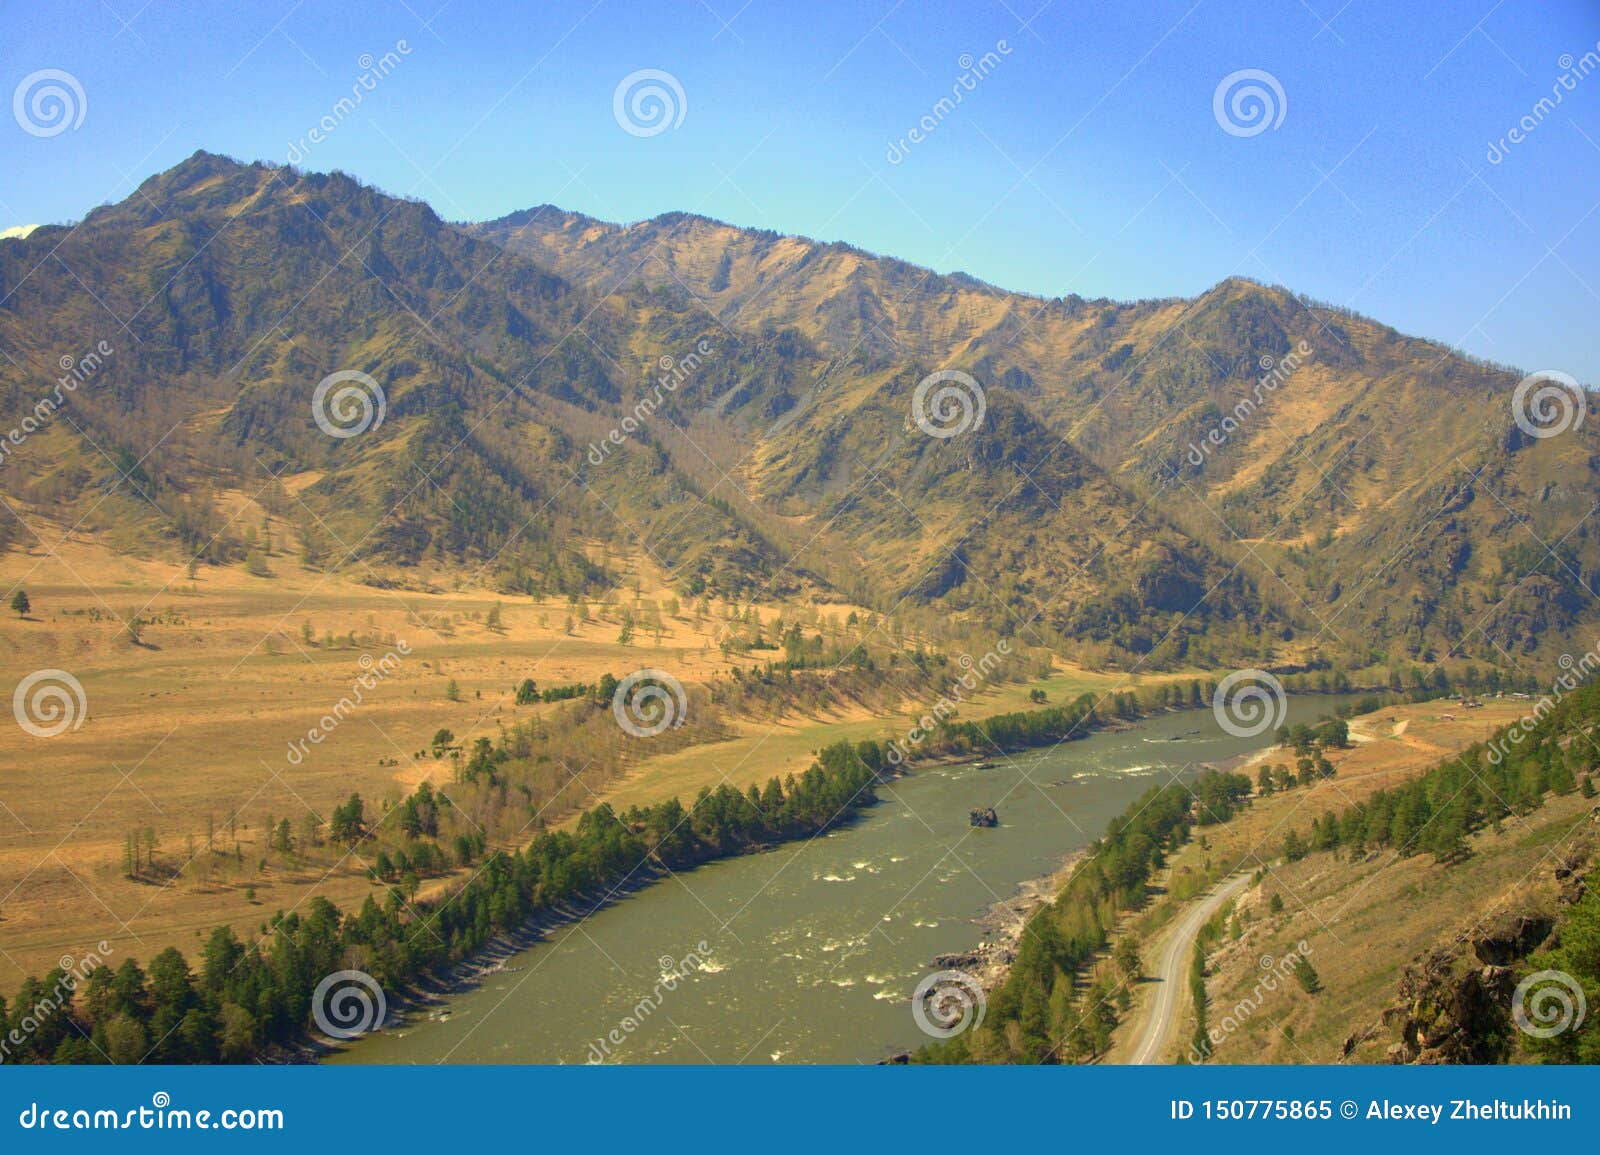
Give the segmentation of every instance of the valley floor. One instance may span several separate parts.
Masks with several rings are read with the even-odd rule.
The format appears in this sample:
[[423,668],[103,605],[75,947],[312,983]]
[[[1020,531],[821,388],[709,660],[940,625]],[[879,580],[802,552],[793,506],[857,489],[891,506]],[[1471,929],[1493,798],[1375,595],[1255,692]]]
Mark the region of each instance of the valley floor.
[[[114,954],[146,959],[170,944],[192,954],[203,935],[222,923],[250,933],[275,911],[299,909],[315,894],[351,910],[375,890],[360,859],[334,850],[292,858],[267,852],[267,822],[323,816],[354,790],[378,813],[426,779],[448,787],[455,768],[424,751],[437,729],[448,727],[463,744],[563,705],[515,706],[511,688],[527,675],[543,686],[588,682],[648,667],[667,669],[686,684],[706,683],[771,655],[727,658],[717,647],[724,605],[662,614],[662,635],[640,628],[630,645],[620,644],[616,607],[593,603],[587,620],[564,598],[541,601],[448,582],[387,590],[304,568],[286,554],[270,557],[271,576],[253,576],[240,567],[180,566],[117,554],[89,540],[69,540],[53,550],[0,554],[0,582],[27,589],[33,610],[0,619],[0,684],[11,688],[37,669],[64,669],[81,685],[86,708],[81,725],[46,739],[19,731],[0,755],[0,990],[103,941]],[[726,780],[741,788],[809,766],[814,751],[831,741],[904,734],[906,719],[847,704],[825,713],[732,721],[727,739],[633,761],[622,778],[586,786],[577,804],[541,816],[555,826],[602,799],[621,807],[692,795]],[[967,704],[972,715],[1024,708],[1029,688],[1044,688],[1053,703],[1128,683],[1118,676],[1067,670],[1041,682],[997,686]],[[289,748],[352,691],[353,682],[389,653],[400,659],[324,741],[295,762]],[[125,849],[130,832],[156,832],[156,870],[126,878]],[[619,597],[671,606],[667,592],[647,581]],[[145,623],[136,641],[119,623],[136,617]],[[828,604],[817,611],[843,619],[854,607]],[[450,883],[446,876],[426,881],[423,896]],[[487,623],[497,605],[503,620],[498,630]],[[769,619],[787,607],[759,607]]]
[[[271,577],[203,566],[193,576],[174,566],[117,555],[87,541],[64,544],[52,557],[14,552],[0,559],[0,579],[29,589],[32,613],[0,621],[0,682],[9,687],[37,668],[66,669],[83,685],[85,724],[50,739],[20,734],[0,759],[0,989],[106,941],[113,960],[177,946],[192,954],[209,930],[226,923],[247,936],[274,911],[297,909],[319,894],[350,910],[376,891],[361,860],[335,852],[296,859],[266,853],[268,821],[328,811],[352,790],[385,808],[426,778],[447,786],[455,768],[423,751],[440,726],[467,742],[559,705],[515,706],[510,688],[525,675],[551,686],[658,666],[691,683],[708,683],[735,665],[717,648],[718,615],[663,614],[662,633],[621,644],[608,606],[567,627],[572,605],[467,588],[380,589],[273,557]],[[1318,853],[1240,889],[1241,936],[1219,947],[1210,984],[1214,1021],[1253,990],[1260,960],[1306,939],[1326,988],[1314,998],[1284,986],[1219,1045],[1215,1061],[1324,1061],[1339,1057],[1346,1036],[1378,1021],[1404,963],[1537,882],[1540,869],[1586,811],[1571,797],[1472,840],[1473,857],[1446,870],[1424,855],[1396,861],[1387,853],[1355,864]],[[1284,832],[1411,776],[1512,719],[1522,704],[1492,700],[1469,713],[1445,701],[1393,707],[1356,720],[1336,778],[1261,800],[1225,826],[1211,827],[1172,861],[1155,904],[1129,919],[1159,980],[1139,983],[1107,1061],[1171,1061],[1187,1048],[1194,1021],[1187,988],[1186,902],[1236,867],[1250,874],[1276,859]],[[594,784],[581,803],[649,804],[726,781],[742,788],[804,768],[825,743],[903,734],[905,718],[849,703],[822,714],[733,719],[724,738],[636,760],[621,778]],[[1054,703],[1125,684],[1117,675],[1060,669],[1050,679],[992,687],[963,708],[968,718],[1024,708],[1036,687]],[[295,762],[288,743],[318,723],[370,663],[404,643],[408,652],[323,743]],[[157,830],[162,875],[126,878],[123,847],[130,830]],[[1356,1045],[1355,1058],[1382,1058],[1382,1032]],[[136,642],[117,621],[137,616],[146,623]],[[451,884],[450,874],[426,882],[423,897]],[[576,818],[572,807],[546,816],[553,825]],[[1283,912],[1268,912],[1271,895],[1283,897]],[[95,594],[77,578],[93,572]]]

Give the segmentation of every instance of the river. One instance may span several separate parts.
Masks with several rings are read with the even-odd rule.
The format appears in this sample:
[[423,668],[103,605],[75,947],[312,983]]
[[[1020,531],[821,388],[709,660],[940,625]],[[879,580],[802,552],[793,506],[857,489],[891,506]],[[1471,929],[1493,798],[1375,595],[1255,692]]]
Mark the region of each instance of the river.
[[[1269,744],[1270,736],[1244,740],[1222,732],[1210,711],[1196,710],[1162,716],[1050,749],[992,758],[989,770],[967,765],[924,768],[880,788],[881,802],[851,824],[817,839],[707,865],[650,885],[507,960],[506,969],[448,1000],[446,1010],[414,1013],[401,1025],[363,1037],[327,1059],[336,1063],[580,1063],[597,1059],[629,1063],[870,1062],[926,1042],[911,1014],[911,993],[938,954],[970,950],[980,940],[975,918],[1101,835],[1107,823],[1149,786]],[[1312,721],[1331,712],[1335,699],[1307,695],[1289,699],[1289,722]],[[992,829],[968,826],[969,808],[996,805],[1002,825]]]

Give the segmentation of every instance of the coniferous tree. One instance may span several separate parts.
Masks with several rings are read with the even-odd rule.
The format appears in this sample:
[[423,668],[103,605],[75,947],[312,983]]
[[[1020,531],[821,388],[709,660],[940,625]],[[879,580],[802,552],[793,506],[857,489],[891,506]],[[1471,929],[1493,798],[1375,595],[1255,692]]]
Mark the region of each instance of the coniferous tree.
[[1322,988],[1320,978],[1315,969],[1306,957],[1300,956],[1294,965],[1293,972],[1296,981],[1307,994],[1317,994]]

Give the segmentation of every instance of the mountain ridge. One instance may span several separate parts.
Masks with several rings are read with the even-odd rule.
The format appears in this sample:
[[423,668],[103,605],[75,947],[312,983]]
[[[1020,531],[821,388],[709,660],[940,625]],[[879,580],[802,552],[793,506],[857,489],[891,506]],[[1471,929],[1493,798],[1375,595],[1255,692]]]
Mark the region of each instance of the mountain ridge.
[[[660,563],[687,595],[836,597],[1034,634],[1030,641],[1117,663],[1362,660],[1528,654],[1593,622],[1600,547],[1572,517],[1594,505],[1595,430],[1551,438],[1521,436],[1507,404],[1511,375],[1370,321],[1243,278],[1228,278],[1198,297],[1122,302],[1030,297],[836,243],[823,244],[675,212],[627,227],[543,207],[480,224],[450,224],[422,202],[392,198],[341,173],[317,174],[201,152],[69,229],[50,226],[0,251],[0,394],[18,411],[31,405],[28,375],[113,321],[123,339],[100,387],[73,396],[71,418],[33,437],[34,471],[0,478],[19,516],[108,505],[131,549],[177,549],[230,565],[245,555],[206,495],[220,485],[264,488],[321,564],[368,566],[381,581],[421,566],[490,570],[508,590],[591,592],[614,582],[630,556]],[[366,374],[381,390],[385,417],[357,437],[329,436],[312,421],[313,387],[336,371]],[[922,384],[950,373],[972,382],[982,417],[950,436],[913,421]],[[598,464],[585,456],[631,418],[633,427]]]
[[[1244,278],[1227,278],[1193,299],[1161,298],[1126,303],[1010,294],[987,285],[963,299],[951,279],[923,271],[934,296],[896,317],[892,288],[899,264],[870,286],[872,267],[857,250],[672,215],[621,227],[565,213],[557,218],[515,217],[474,227],[580,281],[597,268],[626,263],[643,274],[662,268],[726,320],[794,325],[842,357],[877,343],[936,361],[953,361],[1029,400],[1049,426],[1144,500],[1170,503],[1169,515],[1204,541],[1222,525],[1228,556],[1251,558],[1276,534],[1266,582],[1306,610],[1353,590],[1397,586],[1388,566],[1403,559],[1411,538],[1454,562],[1421,568],[1436,584],[1413,582],[1399,596],[1420,606],[1407,649],[1412,657],[1453,653],[1473,628],[1483,588],[1540,586],[1548,577],[1493,564],[1497,537],[1522,526],[1532,544],[1565,538],[1584,505],[1566,502],[1558,520],[1541,517],[1554,487],[1592,489],[1593,428],[1546,442],[1520,433],[1510,404],[1517,371],[1485,363],[1372,320]],[[1469,549],[1483,564],[1465,601],[1443,613],[1437,604],[1462,556],[1457,517],[1438,524],[1426,513],[1381,525],[1400,497],[1416,508],[1443,501],[1436,489],[1440,446],[1459,447],[1462,482],[1488,472],[1506,486],[1494,498],[1483,496]],[[1536,648],[1539,623],[1513,605],[1498,630],[1479,631],[1487,650]],[[1591,601],[1597,557],[1589,551],[1582,565],[1564,566],[1570,589],[1539,592],[1570,627],[1572,591]],[[1227,436],[1218,452],[1193,452],[1246,399],[1266,392],[1266,416]],[[1383,604],[1368,603],[1349,613],[1359,632],[1395,633]],[[1319,634],[1340,631],[1330,614],[1303,613]],[[1524,500],[1533,516],[1504,525],[1513,498]],[[1303,555],[1315,543],[1333,560],[1322,567]],[[651,243],[666,254],[641,263],[634,253]],[[855,324],[841,323],[840,300],[851,300]],[[1292,355],[1295,372],[1286,378],[1276,367]],[[1354,580],[1333,578],[1328,569],[1349,569]]]

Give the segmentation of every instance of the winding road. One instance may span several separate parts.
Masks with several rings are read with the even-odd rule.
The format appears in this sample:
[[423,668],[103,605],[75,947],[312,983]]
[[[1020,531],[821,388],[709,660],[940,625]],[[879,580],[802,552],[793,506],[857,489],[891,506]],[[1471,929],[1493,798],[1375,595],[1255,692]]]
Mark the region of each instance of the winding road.
[[1241,873],[1225,881],[1211,893],[1195,901],[1173,926],[1160,946],[1154,977],[1157,981],[1153,1000],[1146,1014],[1143,1032],[1128,1062],[1134,1066],[1161,1063],[1168,1050],[1178,1016],[1181,993],[1187,990],[1186,980],[1196,939],[1201,928],[1226,902],[1246,887],[1250,880],[1249,873]]

